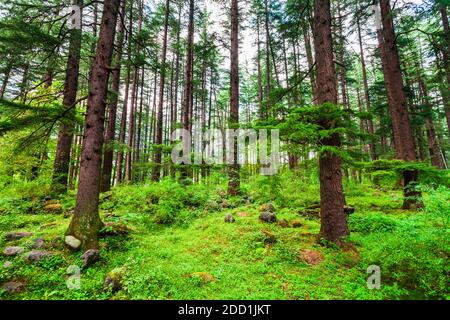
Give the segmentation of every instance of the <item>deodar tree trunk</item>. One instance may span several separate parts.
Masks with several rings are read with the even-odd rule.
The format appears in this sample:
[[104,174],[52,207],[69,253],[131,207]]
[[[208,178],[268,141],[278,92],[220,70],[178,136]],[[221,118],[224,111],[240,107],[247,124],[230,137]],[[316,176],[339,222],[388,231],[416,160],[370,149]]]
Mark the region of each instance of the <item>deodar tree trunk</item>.
[[[233,127],[233,129],[237,129],[239,125],[239,60],[238,62],[239,54],[239,50],[238,29],[239,25],[238,18],[239,13],[238,6],[238,0],[232,0],[231,7],[231,52],[230,56],[231,64],[231,86],[230,109],[230,123]],[[234,141],[233,162],[229,168],[229,173],[228,194],[232,195],[236,195],[239,193],[240,185],[240,176],[239,171],[237,143],[238,142]]]
[[[326,151],[321,154],[319,159],[320,181],[321,211],[321,227],[320,234],[323,239],[338,245],[342,245],[345,237],[349,234],[346,218],[344,211],[344,201],[342,181],[341,161],[340,157],[333,153]],[[332,38],[330,4],[330,0],[315,0],[314,9],[314,42],[317,68],[316,91],[318,105],[329,103],[337,104],[337,89],[335,79],[335,71],[332,48]],[[335,134],[330,137],[320,141],[322,145],[337,147],[341,145],[339,134]],[[330,129],[332,124],[328,120],[321,123],[322,127]]]
[[[191,113],[193,98],[193,79],[194,37],[194,0],[189,0],[189,12],[188,35],[186,53],[185,78],[184,90],[184,94],[182,106],[182,115],[183,129],[187,131],[192,132]],[[187,164],[183,164],[181,171],[180,178],[182,182],[189,183],[191,178],[188,178],[188,169]],[[183,141],[183,144],[187,144],[187,141]]]
[[[391,9],[389,0],[381,0],[380,2],[383,30],[379,31],[379,36],[382,64],[389,105],[389,111],[391,116],[396,154],[397,158],[408,162],[412,162],[416,161],[416,157],[413,134],[408,113],[406,98],[403,86],[403,80],[401,72],[400,63],[396,41]],[[410,209],[417,208],[423,206],[420,192],[418,192],[416,186],[417,184],[418,172],[413,170],[404,172],[404,198],[403,209]]]
[[121,65],[123,49],[125,28],[126,0],[123,0],[120,9],[122,20],[120,24],[118,37],[117,38],[117,49],[114,60],[115,64],[114,70],[112,76],[112,91],[113,91],[111,100],[109,104],[109,110],[108,123],[105,138],[104,155],[102,173],[101,192],[109,191],[111,187],[111,179],[113,166],[114,144],[115,133],[116,127],[117,109],[119,98],[120,83]]
[[[75,113],[74,110],[76,101],[78,86],[80,55],[82,34],[80,29],[70,29],[70,37],[69,52],[66,69],[66,74],[64,88],[64,97],[63,102],[64,106],[70,110],[67,114],[69,119],[64,119],[61,124],[59,130],[57,146],[54,164],[54,169],[52,183],[52,193],[59,194],[66,192],[68,184],[68,176],[71,157],[71,149],[75,126],[72,117]],[[83,0],[79,0],[74,3],[81,7]]]
[[120,0],[105,0],[104,5],[99,38],[91,76],[89,80],[89,94],[85,119],[85,132],[83,140],[79,181],[76,206],[72,220],[66,234],[73,236],[81,241],[83,250],[93,249],[98,247],[98,233],[102,225],[99,215],[98,210],[99,195],[101,175],[101,160],[106,102],[108,87],[109,70],[112,58],[114,39]]
[[156,148],[154,160],[155,164],[152,175],[152,179],[154,182],[158,182],[160,178],[160,174],[162,161],[162,154],[163,132],[163,115],[164,95],[166,75],[166,61],[167,45],[170,4],[169,0],[166,0],[164,26],[163,43],[161,59],[161,69],[160,80],[159,97],[157,114],[156,129]]

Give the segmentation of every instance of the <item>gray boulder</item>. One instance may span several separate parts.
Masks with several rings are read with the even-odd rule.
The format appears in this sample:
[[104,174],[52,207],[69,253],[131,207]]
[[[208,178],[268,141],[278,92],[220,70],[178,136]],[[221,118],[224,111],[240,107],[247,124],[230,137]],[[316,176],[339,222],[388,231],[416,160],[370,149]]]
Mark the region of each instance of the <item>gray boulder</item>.
[[65,242],[70,248],[74,250],[78,249],[81,245],[81,241],[74,237],[69,235],[65,237]]
[[19,246],[9,246],[11,247],[6,247],[3,252],[4,255],[7,256],[16,256],[22,254],[24,252],[24,248]]
[[59,249],[63,248],[64,244],[63,238],[61,236],[57,236],[51,240],[51,247],[55,249]]
[[83,260],[83,268],[87,268],[99,260],[100,256],[100,254],[99,250],[93,249],[89,249],[91,250],[87,250],[81,257],[82,262]]
[[227,214],[225,217],[224,221],[227,223],[234,223],[236,221],[234,217],[230,214]]
[[283,228],[288,228],[290,225],[288,221],[285,219],[283,218],[278,221],[278,226],[282,227]]
[[25,287],[25,284],[21,282],[17,281],[11,281],[4,284],[3,283],[2,289],[8,293],[9,294],[15,294],[19,293],[23,291]]
[[107,274],[103,284],[104,290],[110,290],[114,293],[122,289],[125,270],[124,268],[118,268],[113,270]]
[[32,236],[33,234],[34,233],[26,232],[10,232],[5,235],[5,239],[6,241],[10,241],[19,240],[23,238]]
[[33,250],[24,255],[27,262],[38,262],[50,257],[53,256],[53,253],[47,251]]
[[259,217],[260,220],[267,223],[275,223],[277,222],[277,218],[275,214],[271,212],[263,212]]
[[350,215],[354,213],[355,213],[355,208],[350,206],[344,206],[344,212],[346,215]]
[[34,249],[47,249],[48,247],[48,245],[46,244],[44,239],[42,238],[38,238],[36,239],[35,239],[33,244],[32,247]]
[[274,205],[271,203],[266,203],[268,204],[264,204],[259,208],[260,212],[264,213],[265,212],[269,212],[274,213],[276,211]]

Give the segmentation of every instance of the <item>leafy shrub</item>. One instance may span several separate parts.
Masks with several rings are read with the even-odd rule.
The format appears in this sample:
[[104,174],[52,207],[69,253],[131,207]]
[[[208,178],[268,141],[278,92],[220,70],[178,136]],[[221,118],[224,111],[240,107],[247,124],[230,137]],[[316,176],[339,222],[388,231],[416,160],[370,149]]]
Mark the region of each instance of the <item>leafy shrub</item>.
[[406,291],[402,298],[415,299],[445,299],[448,295],[448,278],[450,247],[448,240],[449,231],[447,224],[450,213],[448,206],[449,196],[449,190],[439,188],[429,194],[426,203],[427,207],[426,211],[402,218],[396,217],[396,219],[378,213],[362,216],[355,215],[350,218],[350,229],[359,232],[365,236],[352,235],[354,240],[361,239],[364,250],[364,264],[369,265],[377,265],[381,267],[383,286],[397,286]]
[[23,181],[10,184],[0,192],[0,214],[34,214],[39,213],[40,209],[42,209],[42,205],[48,193],[49,189],[46,183],[47,181],[43,179],[32,181]]
[[358,232],[364,234],[376,232],[391,232],[397,228],[397,222],[395,219],[391,218],[385,214],[381,213],[373,213],[362,216],[360,215],[354,215],[350,216],[349,221],[349,227],[352,232]]
[[102,210],[112,210],[124,213],[142,213],[150,214],[154,217],[154,221],[159,224],[184,223],[196,217],[198,211],[204,209],[211,196],[206,186],[199,184],[188,186],[182,185],[170,179],[166,179],[158,183],[152,183],[139,186],[121,186],[114,189],[112,197],[105,200],[101,205]]
[[448,228],[450,220],[450,189],[442,186],[435,190],[428,190],[428,198],[426,202],[426,212],[433,217],[442,222],[444,231],[448,232]]
[[432,231],[426,232],[416,232],[413,227],[403,227],[400,232],[392,233],[377,233],[371,240],[372,245],[369,246],[365,259],[368,264],[381,266],[382,280],[384,284],[393,285],[397,285],[408,290],[408,294],[404,298],[414,299],[433,298],[444,298],[448,293],[447,283],[448,277],[448,266],[449,250],[442,247],[440,238]]
[[278,175],[273,177],[257,176],[250,179],[249,184],[249,195],[258,203],[266,203],[271,202],[280,208],[292,208],[297,209],[304,206],[308,203],[316,203],[319,199],[319,185],[316,179],[310,179],[311,172],[300,171],[296,172],[287,171],[289,172],[283,172]]

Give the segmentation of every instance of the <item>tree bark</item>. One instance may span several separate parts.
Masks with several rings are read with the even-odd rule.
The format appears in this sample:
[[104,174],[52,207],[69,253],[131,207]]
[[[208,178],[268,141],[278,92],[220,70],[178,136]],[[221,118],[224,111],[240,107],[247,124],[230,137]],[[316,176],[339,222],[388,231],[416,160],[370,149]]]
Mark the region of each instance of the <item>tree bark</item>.
[[[383,30],[379,31],[379,35],[382,64],[389,105],[389,109],[392,121],[394,140],[397,158],[408,162],[412,162],[416,161],[416,157],[413,134],[409,118],[400,65],[400,61],[397,48],[391,8],[389,0],[381,0],[380,2]],[[408,171],[404,173],[404,198],[403,209],[409,209],[422,207],[421,194],[416,189],[418,173]]]
[[80,174],[78,189],[76,206],[74,214],[66,234],[73,236],[81,241],[83,250],[98,249],[98,233],[102,226],[98,211],[100,183],[101,177],[101,153],[103,141],[104,120],[108,87],[109,70],[108,69],[111,64],[114,43],[114,39],[120,0],[105,0],[104,4],[99,37],[94,64],[92,70],[92,75],[89,81],[89,94],[85,119],[85,131],[82,150]]
[[116,124],[117,112],[117,108],[119,97],[122,54],[124,42],[126,6],[126,0],[122,0],[120,12],[122,20],[120,24],[117,40],[117,49],[114,60],[115,63],[115,67],[112,74],[112,98],[108,108],[109,108],[108,124],[105,139],[104,153],[102,175],[101,192],[106,192],[110,190],[111,186],[111,180],[113,165],[114,145]]
[[310,78],[312,94],[313,98],[313,103],[317,100],[316,93],[316,77],[315,70],[313,70],[314,63],[311,45],[311,42],[308,29],[305,24],[303,27],[303,33],[305,46],[306,56],[307,56],[308,68],[310,71],[309,78]]
[[[230,125],[236,130],[239,126],[239,40],[238,36],[239,22],[239,17],[238,0],[231,0],[231,48],[230,52],[231,72],[230,76],[231,86],[230,109]],[[240,167],[238,163],[238,157],[237,142],[236,140],[232,142],[234,151],[233,154],[233,164],[230,165],[229,171],[228,194],[231,195],[238,195],[240,191],[240,175],[239,173]]]
[[[54,163],[54,167],[51,190],[55,194],[66,193],[68,185],[68,177],[71,154],[71,149],[75,126],[72,118],[75,114],[75,105],[77,96],[80,61],[80,57],[82,34],[81,29],[70,29],[70,36],[69,52],[66,69],[66,74],[64,88],[64,96],[63,103],[66,108],[70,110],[67,114],[69,119],[64,119],[60,125],[56,153]],[[77,0],[73,3],[81,8],[83,4],[83,0]]]
[[265,0],[264,4],[265,6],[265,24],[266,50],[265,54],[266,62],[266,104],[265,108],[266,116],[267,118],[271,108],[270,102],[271,84],[271,77],[270,54],[270,44],[269,21],[268,0]]
[[[327,151],[322,153],[319,160],[320,180],[321,210],[321,227],[320,234],[322,238],[338,245],[343,245],[344,239],[349,233],[346,218],[344,211],[344,201],[342,179],[341,160],[339,156]],[[314,40],[317,68],[317,104],[332,103],[337,105],[337,90],[335,78],[335,70],[333,58],[333,51],[330,4],[330,0],[315,0],[314,5]],[[335,134],[328,138],[322,139],[321,144],[339,148],[341,144],[339,134]],[[330,120],[325,120],[321,125],[325,128],[331,128]]]
[[264,108],[263,103],[263,95],[262,78],[261,57],[261,51],[260,46],[261,48],[260,37],[260,16],[259,11],[255,14],[257,14],[257,66],[258,88],[258,104],[259,116],[260,120],[264,120],[265,116]]
[[128,36],[127,59],[127,68],[125,80],[124,101],[121,118],[118,141],[119,145],[119,150],[117,154],[116,169],[116,185],[122,184],[123,174],[123,163],[124,157],[123,146],[125,142],[127,123],[129,99],[129,90],[131,78],[131,66],[132,62],[131,51],[131,42],[133,26],[133,8],[131,3],[130,7],[130,11]]
[[[194,0],[189,0],[189,21],[188,28],[187,51],[185,71],[185,83],[183,103],[183,128],[188,131],[192,133],[191,114],[193,98],[193,52],[194,30]],[[188,171],[186,165],[185,163],[181,171],[181,179],[186,182],[188,182]],[[183,143],[187,143],[185,140]]]
[[4,78],[2,84],[2,85],[0,88],[0,98],[3,98],[6,91],[6,90],[9,80],[12,68],[12,65],[10,64],[8,64],[6,70],[4,74]]
[[[361,30],[359,16],[357,18],[357,25],[358,37],[360,49],[360,54],[362,73],[363,76],[364,94],[366,106],[366,110],[370,115],[371,111],[371,103],[370,99],[368,82],[367,75],[366,65],[364,51],[362,40]],[[377,160],[376,150],[373,135],[374,137],[374,125],[371,116],[367,120],[367,126],[368,132],[371,136],[369,145],[371,158],[373,161]]]
[[152,175],[152,179],[154,182],[158,182],[160,178],[161,165],[162,161],[162,154],[163,132],[163,117],[164,95],[166,75],[166,63],[167,47],[168,29],[170,9],[170,4],[169,0],[166,0],[165,9],[164,27],[163,38],[163,42],[161,58],[161,71],[160,76],[159,97],[157,114],[156,129],[156,139],[155,144],[157,144],[154,159],[154,166]]
[[447,120],[448,132],[450,135],[450,95],[449,91],[450,85],[450,30],[448,18],[446,5],[442,4],[441,3],[440,8],[441,17],[444,31],[444,35],[447,46],[447,48],[441,49],[442,53],[444,62],[444,68],[446,76],[447,88],[448,89],[444,89],[444,94],[443,99],[445,100],[444,103],[446,118]]
[[432,165],[439,169],[445,169],[445,165],[443,160],[442,153],[438,140],[436,136],[436,132],[433,120],[432,113],[433,111],[431,103],[429,100],[428,91],[423,77],[420,73],[420,69],[418,68],[419,91],[421,95],[422,99],[422,105],[424,109],[425,123],[427,134],[429,151]]

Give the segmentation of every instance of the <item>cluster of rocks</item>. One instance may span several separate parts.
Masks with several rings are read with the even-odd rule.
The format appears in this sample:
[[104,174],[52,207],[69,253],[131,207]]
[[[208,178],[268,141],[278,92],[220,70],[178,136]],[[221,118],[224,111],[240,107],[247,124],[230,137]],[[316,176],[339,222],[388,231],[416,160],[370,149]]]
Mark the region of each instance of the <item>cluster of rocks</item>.
[[[56,237],[48,242],[42,237],[36,238],[31,241],[27,239],[23,246],[18,243],[28,238],[32,238],[33,233],[29,232],[8,232],[3,239],[11,244],[3,249],[3,255],[11,260],[3,263],[2,268],[7,269],[14,267],[14,259],[21,257],[26,263],[35,263],[54,256],[53,252],[48,250],[55,249],[61,250],[65,247],[75,251],[81,248],[82,242],[74,236]],[[103,286],[105,291],[111,290],[113,292],[119,291],[122,287],[124,272],[124,268],[119,268],[113,270],[106,275]],[[100,251],[96,249],[91,249],[86,251],[81,255],[80,259],[82,263],[80,268],[85,269],[90,267],[100,259]],[[24,291],[26,284],[23,280],[16,279],[1,284],[0,288],[9,294],[17,294]],[[106,223],[104,235],[114,235],[125,234],[129,232],[128,228],[124,224],[110,223]],[[52,202],[45,205],[49,211],[51,206],[57,205]]]
[[260,207],[260,213],[261,211],[259,218],[262,221],[268,223],[275,223],[278,221],[277,217],[275,213],[275,207],[270,203],[266,204],[265,204]]
[[[278,226],[282,228],[299,228],[303,226],[303,222],[299,219],[295,219],[290,221],[284,218],[278,219],[276,214],[276,210],[273,204],[269,203],[262,205],[259,209],[260,212],[259,219],[262,222],[271,224],[276,222]],[[225,223],[232,223],[236,222],[235,217],[229,213],[225,215],[224,220]],[[246,212],[237,213],[239,217],[248,217],[250,214]]]
[[[26,263],[37,263],[53,256],[55,254],[47,249],[53,248],[62,248],[63,242],[62,237],[57,237],[52,240],[50,244],[46,243],[44,238],[39,237],[33,240],[32,243],[25,246],[17,245],[9,245],[3,249],[3,255],[11,260],[3,263],[2,268],[7,269],[14,266],[13,259],[20,257],[22,257]],[[90,266],[98,260],[100,256],[99,250],[88,250],[80,257],[83,263],[81,267],[86,268]],[[10,281],[3,284],[1,288],[9,294],[16,294],[22,292],[25,286],[24,281]],[[5,236],[5,242],[16,242],[23,239],[32,237],[34,233],[28,232],[8,232]],[[73,249],[74,248],[79,248],[82,242],[73,237],[69,236],[65,238],[66,245]],[[32,249],[30,251],[26,250],[27,247]]]
[[[13,258],[14,257],[23,255],[26,262],[38,262],[54,255],[51,252],[46,250],[50,247],[44,242],[46,241],[42,238],[36,238],[31,245],[31,251],[25,253],[25,247],[16,245],[8,246],[4,248],[3,253],[4,256]],[[30,237],[34,234],[27,232],[10,232],[5,235],[5,240],[8,242],[15,241],[26,238]],[[7,263],[6,267],[12,266],[12,263]]]

